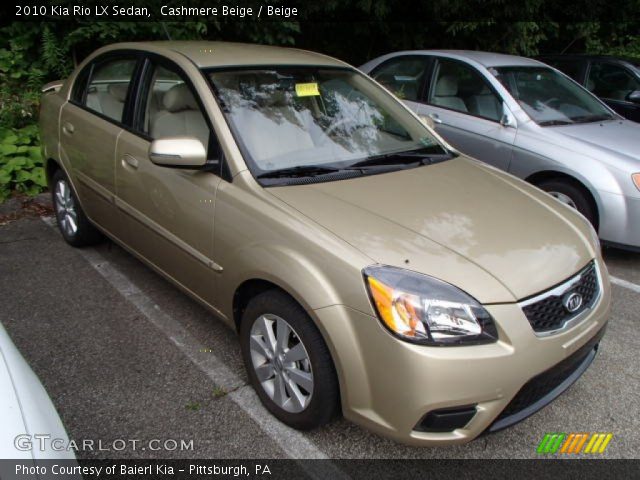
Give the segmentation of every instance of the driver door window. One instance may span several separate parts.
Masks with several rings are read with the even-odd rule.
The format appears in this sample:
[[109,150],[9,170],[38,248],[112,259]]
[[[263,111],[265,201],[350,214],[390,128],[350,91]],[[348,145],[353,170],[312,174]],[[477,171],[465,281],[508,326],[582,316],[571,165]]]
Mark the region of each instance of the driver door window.
[[153,72],[145,106],[143,124],[144,133],[152,139],[181,136],[188,136],[198,138],[207,149],[209,145],[210,135],[210,129],[204,115],[189,86],[178,73],[162,66],[157,66]]
[[388,89],[401,100],[405,100],[417,102],[422,96],[422,92],[428,59],[427,57],[398,57],[384,63],[374,71],[373,78]]
[[502,112],[502,99],[498,97],[482,74],[474,68],[460,61],[438,57],[433,71],[427,104],[422,106],[417,112],[432,119],[436,130],[451,144],[462,152],[504,170],[508,170],[512,153],[512,147],[517,129],[503,126],[499,122]]
[[501,117],[501,103],[499,99],[490,87],[487,81],[473,68],[458,62],[443,59],[439,60],[429,98],[430,104],[498,122]]
[[596,62],[591,65],[587,82],[587,88],[598,97],[613,100],[626,101],[628,94],[636,90],[640,90],[640,81],[623,67],[607,63]]

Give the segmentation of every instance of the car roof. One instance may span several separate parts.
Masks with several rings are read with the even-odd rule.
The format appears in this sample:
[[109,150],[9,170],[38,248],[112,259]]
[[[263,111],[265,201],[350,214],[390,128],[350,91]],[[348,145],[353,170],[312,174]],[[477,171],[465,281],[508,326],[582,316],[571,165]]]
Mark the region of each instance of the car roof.
[[606,60],[621,61],[630,63],[636,65],[640,65],[640,59],[626,56],[620,56],[601,54],[579,54],[543,54],[538,56],[538,58],[555,59],[581,59]]
[[231,66],[278,65],[348,66],[347,64],[331,57],[321,54],[298,49],[269,46],[265,45],[210,41],[154,41],[152,42],[136,42],[116,44],[110,46],[109,50],[137,48],[143,50],[163,50],[176,52],[185,56],[200,68]]
[[515,66],[540,66],[541,62],[536,60],[524,57],[498,53],[480,51],[464,50],[417,50],[409,52],[401,52],[404,54],[421,54],[442,56],[462,60],[470,60],[480,64],[486,67]]

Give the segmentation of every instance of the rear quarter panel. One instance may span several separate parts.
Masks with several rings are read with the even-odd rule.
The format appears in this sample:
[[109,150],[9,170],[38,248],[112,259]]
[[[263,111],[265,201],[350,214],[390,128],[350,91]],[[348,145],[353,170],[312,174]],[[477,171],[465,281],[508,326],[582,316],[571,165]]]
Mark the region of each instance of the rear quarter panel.
[[59,121],[61,109],[67,99],[59,92],[48,92],[43,94],[41,99],[39,123],[41,140],[41,146],[44,160],[53,159],[60,162],[59,141]]

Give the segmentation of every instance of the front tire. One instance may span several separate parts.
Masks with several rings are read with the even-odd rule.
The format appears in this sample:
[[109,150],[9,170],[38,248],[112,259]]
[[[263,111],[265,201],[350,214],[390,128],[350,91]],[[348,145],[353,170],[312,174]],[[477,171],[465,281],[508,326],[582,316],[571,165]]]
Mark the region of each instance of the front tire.
[[335,369],[328,349],[320,333],[302,307],[281,291],[270,290],[255,297],[250,301],[242,317],[240,332],[243,358],[250,382],[264,405],[275,417],[292,428],[307,430],[327,424],[339,411],[339,388]]
[[92,245],[101,241],[103,237],[100,233],[91,223],[84,213],[67,177],[63,171],[60,169],[53,174],[51,182],[52,188],[52,200],[57,221],[58,226],[63,237],[67,243],[75,247],[80,247]]
[[537,186],[561,202],[577,210],[595,227],[597,217],[595,208],[587,193],[583,188],[570,182],[565,181],[561,179],[549,179],[538,183]]

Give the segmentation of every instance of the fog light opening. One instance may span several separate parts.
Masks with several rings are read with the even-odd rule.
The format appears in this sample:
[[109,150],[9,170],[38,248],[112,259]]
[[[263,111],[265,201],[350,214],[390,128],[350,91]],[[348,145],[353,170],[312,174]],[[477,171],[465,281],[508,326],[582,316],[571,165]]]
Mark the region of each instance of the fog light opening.
[[451,432],[456,429],[463,428],[468,424],[475,415],[477,410],[475,405],[439,409],[428,412],[416,426],[414,430],[420,432]]

